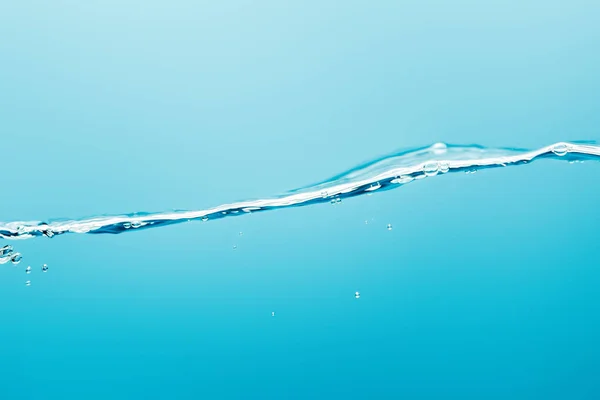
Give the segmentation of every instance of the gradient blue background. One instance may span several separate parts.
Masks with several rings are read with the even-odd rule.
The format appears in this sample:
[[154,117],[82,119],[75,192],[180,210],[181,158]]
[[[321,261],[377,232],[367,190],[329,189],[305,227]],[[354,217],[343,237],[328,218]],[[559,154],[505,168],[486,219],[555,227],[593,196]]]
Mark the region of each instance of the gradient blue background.
[[[596,399],[600,397],[600,304],[597,248],[599,235],[600,165],[543,161],[527,166],[428,179],[394,191],[345,201],[339,206],[324,205],[112,236],[76,235],[11,243],[25,255],[20,266],[0,265],[0,399],[298,399],[366,398],[377,399]],[[179,208],[198,209],[232,201],[264,197],[317,181],[391,150],[441,141],[499,146],[536,147],[563,140],[600,139],[600,3],[593,1],[374,1],[263,2],[129,1],[0,1],[0,137],[2,168],[0,220],[42,219]],[[46,275],[38,270],[43,262],[51,267]],[[23,270],[27,264],[35,269],[28,278]]]

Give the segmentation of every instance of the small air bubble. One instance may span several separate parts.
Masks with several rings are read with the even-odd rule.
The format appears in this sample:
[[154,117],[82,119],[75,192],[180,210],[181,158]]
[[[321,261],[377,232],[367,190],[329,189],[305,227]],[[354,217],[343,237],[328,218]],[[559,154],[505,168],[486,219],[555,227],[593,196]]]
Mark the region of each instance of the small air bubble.
[[275,316],[275,312],[272,312],[271,315],[273,318]]
[[7,255],[13,252],[13,247],[9,245],[6,245],[0,248],[0,257],[6,256]]
[[233,250],[236,250],[237,249],[237,245],[233,245]]
[[356,291],[358,292],[355,292],[355,298],[358,299],[360,298],[360,292]]
[[393,229],[392,225],[390,224],[387,225],[387,230],[390,231]]
[[426,176],[434,176],[438,174],[439,168],[439,163],[437,162],[430,162],[423,165],[423,172],[424,172]]
[[558,156],[563,156],[567,154],[569,150],[567,145],[563,143],[562,143],[555,145],[552,150],[553,153]]
[[206,216],[202,216],[204,217],[201,217],[201,221],[204,222],[206,222],[210,219]]
[[42,272],[47,272],[48,270],[48,266],[45,264],[43,264],[42,268]]
[[132,226],[130,222],[126,222],[124,223],[123,224],[123,228],[126,229],[130,229]]
[[11,261],[14,265],[18,265],[21,261],[22,259],[22,255],[19,253],[14,253],[11,258]]
[[30,286],[31,285],[31,281],[29,280],[28,279],[25,283],[26,286]]
[[448,163],[444,162],[443,162],[439,164],[439,171],[442,173],[447,173],[449,170],[450,169]]
[[31,268],[32,267],[28,266],[25,271],[27,273],[25,274],[30,274],[31,272]]
[[136,221],[131,223],[131,228],[135,228],[134,229],[141,227],[143,224],[143,223],[139,221]]
[[391,183],[398,184],[404,184],[409,183],[415,179],[412,176],[408,175],[402,175],[392,180]]
[[239,233],[239,236],[242,236],[243,234],[243,233],[241,230]]
[[381,185],[378,181],[376,184],[372,184],[369,188],[365,189],[366,192],[371,192],[377,190],[381,188]]

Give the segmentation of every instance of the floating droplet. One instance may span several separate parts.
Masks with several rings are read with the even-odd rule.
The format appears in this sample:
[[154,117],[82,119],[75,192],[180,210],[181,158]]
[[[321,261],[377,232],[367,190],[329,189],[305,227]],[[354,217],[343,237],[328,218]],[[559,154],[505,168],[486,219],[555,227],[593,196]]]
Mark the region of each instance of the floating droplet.
[[402,175],[392,180],[391,183],[398,184],[404,184],[409,183],[415,179],[412,176],[408,175]]
[[356,291],[358,292],[355,292],[355,298],[358,299],[360,298],[360,292]]
[[339,197],[337,197],[332,199],[331,200],[331,204],[336,205],[336,204],[340,204],[342,201],[343,200]]
[[28,279],[25,283],[26,286],[30,286],[31,285],[31,281],[29,280]]
[[43,264],[42,268],[42,272],[47,272],[48,270],[48,266],[45,264]]
[[439,170],[439,163],[437,162],[430,162],[423,165],[423,172],[424,172],[426,176],[434,176],[438,174]]
[[131,228],[134,228],[135,229],[140,227],[143,226],[143,223],[139,221],[135,221],[131,223]]
[[441,162],[439,165],[439,171],[442,173],[446,173],[448,172],[450,168],[449,169],[449,164],[445,162]]
[[563,143],[562,143],[555,145],[552,150],[553,153],[558,156],[563,156],[567,154],[569,150],[567,145]]
[[204,217],[201,217],[201,221],[204,222],[206,222],[210,219],[206,216],[202,216]]
[[434,144],[429,148],[431,149],[433,153],[437,155],[446,153],[447,149],[447,145],[444,143],[439,142]]
[[28,266],[25,271],[26,271],[26,274],[30,274],[31,272],[31,268],[32,267]]
[[126,229],[130,229],[132,225],[131,224],[130,222],[127,222],[123,223],[123,228]]
[[20,263],[22,259],[22,255],[19,253],[14,253],[11,258],[11,262],[15,265],[16,265]]

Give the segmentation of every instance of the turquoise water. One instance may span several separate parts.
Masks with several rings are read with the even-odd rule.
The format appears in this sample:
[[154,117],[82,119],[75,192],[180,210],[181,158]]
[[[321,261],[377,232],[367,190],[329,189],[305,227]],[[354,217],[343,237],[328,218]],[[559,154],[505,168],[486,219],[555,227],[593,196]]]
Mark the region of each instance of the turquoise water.
[[597,337],[600,333],[597,256],[599,201],[600,52],[599,4],[591,2],[261,2],[23,2],[0,5],[0,131],[3,170],[0,203],[0,399],[291,399],[330,398],[433,399],[597,399],[600,395]]

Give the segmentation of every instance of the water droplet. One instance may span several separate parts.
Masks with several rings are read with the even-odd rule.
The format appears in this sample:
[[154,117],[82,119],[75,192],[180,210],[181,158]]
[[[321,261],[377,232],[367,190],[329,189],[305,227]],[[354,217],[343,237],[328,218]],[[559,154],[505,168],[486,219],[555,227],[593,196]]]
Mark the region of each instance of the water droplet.
[[201,217],[201,221],[204,222],[206,222],[210,219],[206,216],[202,216],[204,217]]
[[131,228],[134,228],[135,229],[140,227],[143,226],[143,223],[139,221],[135,221],[131,223]]
[[556,145],[555,145],[552,150],[553,153],[558,156],[563,156],[567,154],[569,150],[568,146],[564,143],[560,143]]
[[437,162],[430,162],[423,165],[423,172],[424,172],[426,176],[434,176],[438,174],[439,168],[439,163]]
[[446,153],[447,149],[447,145],[444,143],[439,142],[434,144],[433,144],[430,149],[431,149],[433,153],[437,155]]
[[368,220],[365,220],[365,224],[368,224]]
[[26,274],[30,274],[31,272],[31,268],[32,267],[28,266],[25,271],[26,271]]
[[387,230],[391,231],[393,228],[391,224],[388,224],[387,226]]
[[328,197],[328,193],[327,191],[323,191],[320,193],[322,198],[326,198]]
[[42,268],[42,272],[47,272],[48,270],[48,266],[45,264],[43,264]]
[[446,173],[448,172],[450,168],[449,169],[449,164],[445,162],[441,162],[439,165],[439,171],[442,173]]
[[25,283],[26,286],[30,286],[31,285],[31,281],[29,280],[28,279]]
[[392,180],[391,183],[398,184],[404,184],[409,183],[415,179],[412,176],[408,175],[402,175]]
[[237,245],[233,245],[233,250],[236,250],[237,249]]
[[356,291],[358,292],[355,292],[355,298],[358,299],[360,298],[360,292]]
[[132,227],[130,226],[132,226],[130,222],[125,222],[124,224],[123,222],[123,227],[124,229],[128,229]]
[[275,316],[275,312],[273,312],[271,314],[273,318]]
[[242,236],[243,234],[243,233],[241,230],[239,233],[239,236]]
[[331,204],[336,205],[336,204],[340,204],[342,201],[343,200],[339,197],[337,197],[330,200]]
[[22,259],[22,255],[19,253],[14,253],[11,258],[11,261],[14,265],[18,265],[21,261]]

